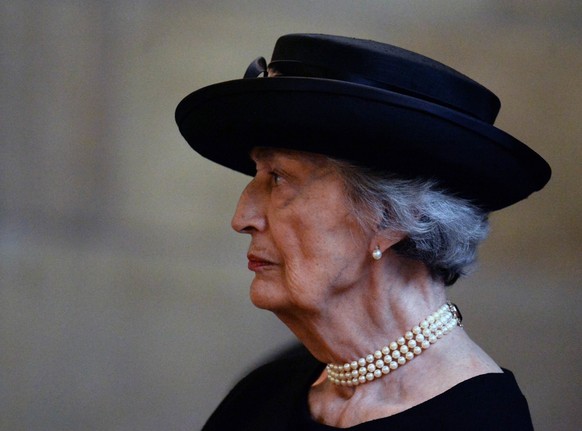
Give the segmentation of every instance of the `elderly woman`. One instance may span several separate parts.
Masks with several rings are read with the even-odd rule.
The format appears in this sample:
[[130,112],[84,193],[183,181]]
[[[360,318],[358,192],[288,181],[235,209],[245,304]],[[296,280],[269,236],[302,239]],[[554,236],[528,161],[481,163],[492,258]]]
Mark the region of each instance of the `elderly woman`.
[[462,329],[460,310],[446,299],[446,286],[452,285],[474,263],[477,247],[487,234],[489,213],[515,203],[544,186],[551,174],[544,160],[521,142],[492,126],[500,105],[496,95],[465,76],[433,60],[390,45],[335,36],[297,34],[279,38],[269,65],[260,57],[248,68],[245,78],[206,87],[184,98],[175,114],[181,132],[192,147],[202,155],[227,167],[254,176],[242,194],[232,221],[235,231],[249,235],[248,268],[254,272],[250,295],[255,306],[272,311],[291,329],[306,349],[296,350],[254,371],[234,388],[208,421],[204,430],[327,430],[352,427],[359,430],[450,429],[532,429],[528,406],[511,372],[500,368]]

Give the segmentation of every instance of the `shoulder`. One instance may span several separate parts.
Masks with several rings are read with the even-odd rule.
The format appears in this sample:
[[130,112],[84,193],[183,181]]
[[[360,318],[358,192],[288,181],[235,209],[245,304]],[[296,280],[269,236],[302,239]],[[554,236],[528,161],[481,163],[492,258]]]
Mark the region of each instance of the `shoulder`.
[[[219,430],[224,431],[229,429],[244,430],[276,429],[272,427],[278,423],[284,424],[295,407],[295,403],[310,384],[313,376],[323,368],[323,364],[319,363],[303,346],[295,346],[279,354],[271,360],[252,371],[234,387],[212,415],[204,427],[204,431]],[[236,418],[236,428],[232,422],[232,418]]]
[[497,429],[532,430],[533,428],[527,402],[520,389],[513,374],[508,370],[503,370],[503,373],[490,373],[476,376],[457,385],[437,398],[438,408],[448,412],[442,416],[446,418],[450,426],[455,426],[456,429],[467,429],[490,430]]
[[429,400],[393,416],[371,422],[370,430],[389,425],[393,428],[404,430],[430,429],[484,431],[510,430],[515,431],[531,431],[533,428],[527,403],[518,386],[513,374],[507,370],[502,373],[491,373],[479,375],[462,382],[441,394]]

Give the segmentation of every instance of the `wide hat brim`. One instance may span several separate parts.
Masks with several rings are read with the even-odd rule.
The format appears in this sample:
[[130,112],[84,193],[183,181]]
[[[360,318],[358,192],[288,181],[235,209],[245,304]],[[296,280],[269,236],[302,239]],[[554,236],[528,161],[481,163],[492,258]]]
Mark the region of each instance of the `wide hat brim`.
[[521,200],[543,187],[551,177],[550,167],[539,155],[515,138],[486,122],[431,102],[391,91],[338,80],[300,77],[276,77],[234,80],[209,86],[192,93],[180,102],[176,110],[176,121],[182,134],[193,149],[208,159],[246,175],[254,175],[255,167],[249,156],[250,149],[258,146],[290,149],[322,154],[401,177],[433,179],[451,194],[467,199],[487,211],[498,210]]

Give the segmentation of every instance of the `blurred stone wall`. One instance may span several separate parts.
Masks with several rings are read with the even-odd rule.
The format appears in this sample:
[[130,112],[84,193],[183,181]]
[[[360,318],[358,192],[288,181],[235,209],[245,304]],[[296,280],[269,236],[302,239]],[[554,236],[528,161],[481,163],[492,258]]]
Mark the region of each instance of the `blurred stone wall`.
[[581,429],[581,369],[578,362],[581,315],[582,190],[580,186],[582,122],[582,4],[578,1],[542,0],[340,1],[136,1],[6,0],[0,6],[0,430],[198,430],[232,383],[254,363],[292,340],[288,331],[270,314],[254,309],[246,297],[250,276],[244,265],[247,240],[230,231],[229,220],[246,178],[202,160],[185,145],[173,121],[173,110],[182,97],[201,86],[241,76],[249,61],[259,55],[269,56],[278,35],[293,32],[320,32],[374,39],[399,45],[436,58],[485,84],[501,97],[503,104],[497,124],[541,153],[554,168],[554,176],[545,191],[493,216],[493,233],[481,253],[481,266],[475,275],[452,289],[451,294],[464,312],[467,330],[502,366],[513,369],[527,397],[537,429],[570,430]]

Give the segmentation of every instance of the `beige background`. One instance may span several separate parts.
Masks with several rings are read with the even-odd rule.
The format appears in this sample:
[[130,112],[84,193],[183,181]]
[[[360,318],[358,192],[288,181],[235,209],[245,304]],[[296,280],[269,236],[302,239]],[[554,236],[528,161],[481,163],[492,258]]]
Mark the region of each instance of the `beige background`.
[[247,241],[229,230],[230,217],[246,178],[202,160],[186,146],[173,122],[173,110],[182,97],[200,86],[240,77],[250,60],[259,55],[270,56],[276,37],[288,32],[321,32],[381,40],[424,53],[456,68],[488,86],[503,99],[498,125],[542,153],[555,170],[552,181],[542,193],[493,216],[493,234],[482,250],[480,270],[450,291],[465,315],[466,328],[502,366],[513,369],[529,401],[536,428],[550,430],[582,429],[580,356],[582,221],[581,153],[582,123],[582,2],[543,0],[324,1],[129,1],[8,1],[0,6],[1,69],[0,114],[0,430],[198,430],[232,383],[250,366],[293,338],[271,314],[253,309],[246,296],[250,278],[244,257]]

